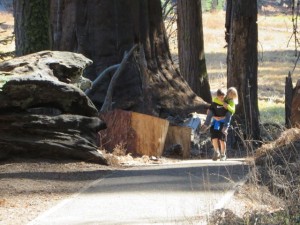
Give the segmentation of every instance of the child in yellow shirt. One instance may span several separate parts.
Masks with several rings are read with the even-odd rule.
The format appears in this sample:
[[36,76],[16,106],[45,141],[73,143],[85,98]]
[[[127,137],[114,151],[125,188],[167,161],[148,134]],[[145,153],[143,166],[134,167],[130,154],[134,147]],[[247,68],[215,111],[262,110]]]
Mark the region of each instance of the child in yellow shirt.
[[[217,105],[214,110],[210,107],[208,111],[207,116],[205,122],[201,127],[201,131],[206,131],[209,127],[212,118],[215,117],[224,117],[224,123],[223,127],[222,132],[227,135],[230,124],[231,118],[235,111],[236,104],[238,104],[238,94],[236,88],[232,87],[230,87],[227,91],[225,98],[223,96],[223,102],[220,97],[222,92],[220,89],[217,92],[217,97],[213,98],[213,101],[212,106],[217,103]],[[218,95],[219,92],[219,97]],[[223,111],[225,110],[226,112]]]

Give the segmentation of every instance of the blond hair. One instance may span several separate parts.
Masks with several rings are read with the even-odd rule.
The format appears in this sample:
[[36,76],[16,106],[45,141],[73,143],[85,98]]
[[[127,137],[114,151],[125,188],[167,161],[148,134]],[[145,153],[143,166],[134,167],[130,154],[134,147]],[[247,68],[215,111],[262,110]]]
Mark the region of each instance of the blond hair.
[[232,99],[235,104],[238,104],[238,93],[236,88],[235,87],[231,87],[229,88],[228,88],[225,99]]

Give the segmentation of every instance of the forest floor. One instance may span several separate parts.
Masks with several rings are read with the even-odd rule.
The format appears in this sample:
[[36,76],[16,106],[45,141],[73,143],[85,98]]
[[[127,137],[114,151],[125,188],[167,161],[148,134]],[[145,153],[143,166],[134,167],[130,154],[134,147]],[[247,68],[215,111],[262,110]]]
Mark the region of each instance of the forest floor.
[[[133,164],[144,164],[155,163],[147,158],[133,159],[125,159],[127,164],[122,163],[111,166],[105,166],[81,162],[69,161],[59,161],[33,159],[31,160],[15,159],[0,162],[0,225],[22,225],[34,218],[41,212],[55,205],[61,200],[66,198],[72,195],[95,179],[100,179],[106,176],[116,169],[124,168]],[[289,41],[292,34],[292,26],[291,17],[282,14],[276,15],[272,15],[261,13],[258,20],[259,32],[259,62],[258,75],[259,97],[264,102],[262,105],[267,108],[273,107],[275,112],[280,111],[278,122],[284,121],[283,108],[285,79],[289,71],[293,70],[295,61],[294,50],[294,46]],[[203,21],[205,40],[205,49],[207,66],[211,88],[214,90],[221,87],[226,88],[226,52],[224,36],[224,28],[225,12],[216,12],[203,14]],[[277,201],[269,202],[262,202],[262,197],[266,193],[266,189],[257,189],[257,187],[245,186],[240,189],[234,197],[230,204],[240,204],[250,211],[258,207],[270,211],[275,210],[278,206]],[[11,34],[13,30],[13,21],[12,14],[8,13],[1,13],[0,18],[0,22],[7,22],[4,24],[0,25],[0,30],[5,30],[0,36]],[[14,43],[3,46],[0,46],[0,51],[9,51],[13,49]],[[296,68],[292,76],[295,83],[300,78],[298,68]],[[171,51],[175,58],[177,53],[175,44],[171,45]],[[159,163],[163,163],[171,160],[162,158]],[[245,195],[250,193],[254,194],[251,199]],[[175,38],[170,40],[174,42]]]

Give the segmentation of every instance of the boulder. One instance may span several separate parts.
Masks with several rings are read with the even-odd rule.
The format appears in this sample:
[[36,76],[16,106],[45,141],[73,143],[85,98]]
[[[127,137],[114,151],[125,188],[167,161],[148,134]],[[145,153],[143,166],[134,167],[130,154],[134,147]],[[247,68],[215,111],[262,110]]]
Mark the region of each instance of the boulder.
[[93,62],[80,54],[68,52],[48,51],[44,51],[9,60],[0,63],[0,159],[12,156],[35,157],[41,157],[61,159],[76,159],[103,164],[107,164],[106,160],[98,150],[97,143],[97,135],[100,130],[105,128],[105,123],[98,118],[98,111],[89,98],[85,95],[84,90],[90,86],[90,81],[82,77],[83,70]]
[[105,128],[105,123],[96,117],[88,117],[76,115],[61,115],[55,116],[37,115],[14,114],[10,115],[0,115],[0,144],[1,148],[0,153],[0,159],[10,156],[27,157],[39,157],[59,159],[63,158],[84,160],[90,162],[103,164],[107,164],[106,160],[103,156],[97,149],[97,132],[100,130]]
[[5,111],[9,110],[14,112],[27,111],[31,108],[42,107],[50,107],[59,109],[63,114],[74,114],[88,116],[98,116],[98,111],[89,98],[85,95],[83,91],[71,84],[67,84],[59,81],[47,75],[43,75],[41,74],[35,74],[20,76],[13,75],[6,78],[6,81],[0,92],[0,110]]
[[3,73],[0,72],[0,75],[4,76],[15,75],[24,76],[26,75],[39,74],[42,76],[48,75],[62,82],[74,84],[75,86],[82,87],[83,92],[91,85],[91,81],[83,77],[82,74],[86,67],[92,64],[92,61],[81,54],[74,53],[70,52],[56,51],[42,51],[39,52],[19,57],[6,61],[0,62],[0,69]]

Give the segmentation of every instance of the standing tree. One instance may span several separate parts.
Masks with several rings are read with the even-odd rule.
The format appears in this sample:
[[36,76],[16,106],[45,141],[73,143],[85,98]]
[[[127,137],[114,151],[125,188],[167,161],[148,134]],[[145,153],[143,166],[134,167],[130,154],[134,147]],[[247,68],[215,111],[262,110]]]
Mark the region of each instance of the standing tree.
[[15,23],[14,30],[15,34],[16,56],[21,56],[27,54],[50,49],[51,47],[49,15],[49,1],[31,0],[14,0],[14,15]]
[[257,45],[258,39],[257,16],[257,1],[249,0],[227,0],[226,23],[226,39],[228,43],[227,66],[227,85],[236,87],[238,89],[239,97],[239,103],[237,107],[237,115],[240,120],[240,123],[245,125],[245,132],[247,141],[249,139],[260,140],[259,117],[257,89],[258,89],[257,84]]
[[211,102],[210,86],[209,86],[204,49],[203,29],[202,18],[201,0],[177,0],[178,8],[177,6],[178,22],[178,47],[180,71],[182,75],[188,83],[194,92],[208,102]]
[[[96,79],[99,74],[109,67],[120,63],[125,53],[137,44],[139,48],[127,62],[126,67],[118,79],[112,96],[113,107],[156,115],[163,117],[170,115],[182,115],[194,111],[205,112],[208,104],[196,95],[174,67],[170,54],[162,17],[161,0],[100,0],[76,1],[60,0],[62,1],[51,1],[51,22],[53,45],[54,50],[62,50],[78,52],[93,60],[93,64],[87,72],[86,76],[92,80]],[[98,108],[102,107],[112,72],[105,75],[99,84],[89,92],[89,96]]]

